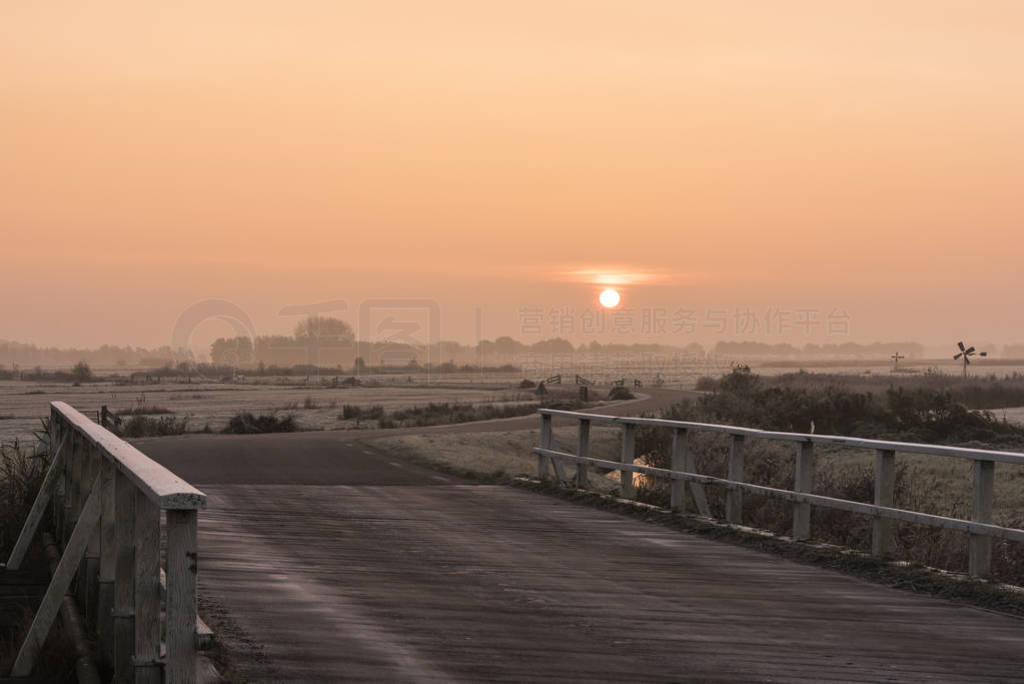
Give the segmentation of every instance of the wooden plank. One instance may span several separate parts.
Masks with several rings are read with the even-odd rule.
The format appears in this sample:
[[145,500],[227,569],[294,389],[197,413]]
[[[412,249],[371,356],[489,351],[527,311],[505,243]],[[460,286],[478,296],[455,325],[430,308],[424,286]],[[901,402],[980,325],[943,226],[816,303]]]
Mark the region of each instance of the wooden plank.
[[134,649],[134,598],[135,486],[123,472],[115,471],[115,544],[116,550],[113,604],[114,658],[114,681],[123,684],[134,681],[133,659]]
[[[672,434],[671,459],[671,470],[682,471],[687,470],[687,458],[688,454],[686,429],[675,427]],[[670,507],[673,511],[686,512],[686,494],[687,482],[682,480],[672,480],[670,487]]]
[[[794,485],[794,490],[798,492],[811,492],[813,488],[814,468],[813,469],[814,449],[813,443],[801,442],[796,445],[796,451]],[[811,538],[810,530],[811,508],[810,504],[799,502],[793,504],[793,539],[798,541]]]
[[[879,506],[892,507],[894,502],[895,468],[894,450],[877,450],[876,455],[874,505]],[[891,547],[892,524],[890,520],[885,518],[878,518],[873,521],[872,544],[872,553],[877,556],[884,557],[888,555]]]
[[99,478],[97,477],[90,488],[89,493],[67,545],[17,656],[11,674],[16,677],[26,677],[31,674],[40,650],[48,635],[54,620],[85,551],[90,536],[99,519],[100,509]]
[[[991,537],[1024,542],[1024,530],[974,522],[894,508],[839,499],[820,495],[803,493],[740,482],[694,473],[685,473],[634,464],[630,466],[618,462],[589,457],[588,463],[610,470],[627,470],[667,479],[679,479],[706,484],[721,486],[727,490],[736,489],[751,493],[775,497],[792,502],[804,502],[819,506],[837,509],[870,516],[902,521],[985,535]],[[548,450],[549,456],[575,462],[579,458],[573,454]],[[541,450],[535,446],[534,452]]]
[[[634,465],[635,453],[635,444],[636,426],[625,422],[622,426],[620,462],[624,465]],[[633,477],[633,472],[625,468],[620,468],[620,490],[622,498],[635,498],[635,489]]]
[[[709,518],[713,517],[706,496],[703,485],[699,482],[690,480],[689,483],[690,491],[699,514]],[[685,454],[684,463],[684,471],[692,473],[696,473],[696,465],[695,456],[691,449],[687,449]]]
[[[589,456],[589,444],[590,428],[591,422],[587,419],[580,419],[578,424],[577,441],[577,455],[585,458]],[[581,489],[587,489],[589,486],[589,465],[585,461],[581,462],[577,462],[576,479],[576,486]]]
[[[553,445],[553,438],[551,418],[548,414],[541,414],[541,424],[540,437],[541,447],[545,449],[550,449]],[[538,477],[542,480],[547,479],[549,475],[549,465],[550,459],[544,454],[538,452],[537,459],[537,465]]]
[[[972,521],[984,523],[991,523],[994,499],[994,463],[990,461],[977,461],[973,463]],[[969,572],[971,576],[986,578],[991,575],[992,542],[990,537],[972,534],[969,540]]]
[[[82,598],[79,605],[83,608],[83,616],[86,624],[91,631],[96,629],[98,616],[98,581],[101,548],[101,525],[96,525],[93,529],[86,551],[83,563],[83,573],[78,580]],[[85,450],[87,460],[86,467],[86,479],[90,481],[100,478],[101,516],[102,514],[102,465],[103,459],[96,449],[90,445]]]
[[101,474],[101,487],[100,558],[98,582],[97,611],[97,634],[99,642],[99,653],[105,665],[112,667],[114,658],[113,609],[115,573],[117,556],[116,539],[116,506],[115,495],[116,467],[108,460],[103,460]]
[[197,557],[197,515],[195,510],[167,510],[167,588],[166,611],[166,640],[167,654],[165,675],[168,683],[190,684],[196,681],[196,626],[197,616],[196,593]]
[[67,440],[66,433],[59,443],[42,484],[5,566],[7,570],[15,570],[19,569],[29,546],[38,528],[40,522],[52,497],[59,480],[62,476],[65,461],[64,450]]
[[52,402],[51,407],[61,414],[68,424],[89,443],[95,446],[108,457],[132,480],[136,487],[164,509],[198,509],[206,507],[206,498],[204,494],[132,446],[98,425],[64,402]]
[[[728,479],[734,482],[744,482],[744,436],[733,434],[730,438],[730,451],[728,461]],[[742,525],[742,511],[743,491],[738,489],[730,489],[726,495],[726,521],[731,524]]]
[[161,684],[162,670],[160,659],[160,548],[160,508],[147,493],[136,489],[135,498],[134,583],[134,678],[136,683],[147,684]]

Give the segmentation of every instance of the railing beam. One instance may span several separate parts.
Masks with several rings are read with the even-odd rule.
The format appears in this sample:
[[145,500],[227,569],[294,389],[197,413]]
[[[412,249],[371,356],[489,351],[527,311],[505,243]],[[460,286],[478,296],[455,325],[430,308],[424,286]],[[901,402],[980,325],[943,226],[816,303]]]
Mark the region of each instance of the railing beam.
[[28,677],[31,673],[40,650],[44,643],[65,595],[69,588],[79,563],[83,557],[90,536],[99,519],[100,508],[98,477],[92,484],[63,554],[19,651],[11,671],[12,677]]

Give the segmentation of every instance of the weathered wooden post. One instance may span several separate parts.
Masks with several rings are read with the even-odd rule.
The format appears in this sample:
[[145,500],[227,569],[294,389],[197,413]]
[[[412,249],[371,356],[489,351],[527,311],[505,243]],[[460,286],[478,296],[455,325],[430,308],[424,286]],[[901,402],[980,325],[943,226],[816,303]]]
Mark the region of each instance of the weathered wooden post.
[[176,684],[190,684],[196,681],[195,640],[196,628],[197,510],[171,510],[166,511],[167,527],[167,544],[166,643],[167,649],[166,682]]
[[116,550],[113,619],[114,641],[114,664],[115,680],[119,684],[134,682],[135,600],[135,488],[127,475],[119,471],[115,474],[115,542]]
[[[635,457],[635,447],[636,425],[629,423],[623,423],[622,427],[621,450],[621,455],[620,462],[623,464],[633,465]],[[620,470],[620,484],[621,496],[624,498],[635,498],[635,490],[633,472],[626,470]]]
[[160,526],[161,510],[159,505],[149,499],[143,491],[137,490],[135,496],[135,525],[134,621],[135,634],[134,675],[136,684],[162,684],[162,664],[160,660]]
[[[895,450],[879,449],[876,453],[874,504],[878,506],[893,507],[894,503],[895,469]],[[873,521],[872,546],[872,554],[883,558],[888,555],[890,551],[892,531],[892,519],[877,517]]]
[[[687,431],[683,428],[674,428],[672,437],[671,458],[671,471],[687,471]],[[686,492],[688,483],[684,480],[672,479],[670,485],[670,506],[673,511],[684,512],[686,508]]]
[[[585,458],[589,456],[589,448],[590,420],[581,418],[578,425],[577,446],[577,456]],[[589,464],[584,462],[577,462],[576,479],[576,486],[581,489],[587,489],[589,485],[588,479],[589,469]]]
[[[552,421],[550,414],[541,414],[540,446],[544,449],[551,449],[553,444]],[[551,458],[545,454],[538,454],[537,461],[538,477],[542,480],[547,479],[550,471],[548,464]]]
[[[744,436],[733,434],[730,438],[730,450],[728,462],[728,479],[739,482],[744,482]],[[742,504],[743,496],[742,491],[735,489],[729,489],[726,494],[726,521],[731,524],[742,524]]]
[[[96,525],[93,529],[87,547],[81,574],[79,578],[80,593],[80,603],[87,624],[94,630],[98,624],[98,587],[101,546],[101,525]],[[85,450],[87,461],[86,466],[87,480],[96,480],[99,484],[100,505],[102,514],[102,469],[101,456],[96,449],[90,443]]]
[[[799,492],[810,493],[813,488],[813,466],[814,450],[812,441],[797,443],[795,466],[794,491]],[[811,504],[798,502],[793,504],[793,539],[798,541],[810,539]]]
[[115,571],[117,558],[116,535],[116,466],[108,459],[103,459],[100,484],[101,488],[100,557],[98,576],[97,606],[97,634],[99,638],[100,656],[108,666],[112,666],[114,661],[114,645],[113,622]]
[[[987,460],[974,460],[973,468],[972,521],[989,524],[992,519],[992,515],[994,499],[994,462]],[[990,576],[991,572],[992,538],[984,535],[971,534],[969,538],[969,575],[984,578]]]

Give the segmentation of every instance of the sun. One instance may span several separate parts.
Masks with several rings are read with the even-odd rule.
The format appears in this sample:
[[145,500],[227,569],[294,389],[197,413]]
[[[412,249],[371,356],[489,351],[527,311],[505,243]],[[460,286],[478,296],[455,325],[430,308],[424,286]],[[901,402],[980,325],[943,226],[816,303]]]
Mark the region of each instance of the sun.
[[619,303],[621,298],[619,293],[614,289],[609,288],[602,291],[599,296],[599,301],[602,306],[606,308],[615,308]]

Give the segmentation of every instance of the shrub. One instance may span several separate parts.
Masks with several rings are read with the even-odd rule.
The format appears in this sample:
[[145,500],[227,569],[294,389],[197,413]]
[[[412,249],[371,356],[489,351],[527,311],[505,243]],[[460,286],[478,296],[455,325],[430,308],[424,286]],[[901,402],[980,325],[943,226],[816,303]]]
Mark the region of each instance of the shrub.
[[700,376],[696,382],[695,389],[699,391],[713,391],[717,389],[718,383],[715,378],[708,376]]
[[342,420],[353,420],[366,419],[370,420],[383,418],[384,414],[384,407],[381,405],[375,405],[365,408],[355,405],[349,405],[347,404],[342,406],[342,413],[338,418]]
[[93,379],[93,374],[88,364],[84,361],[79,361],[73,368],[71,372],[71,377],[74,382],[80,383],[89,381]]
[[16,539],[36,497],[49,464],[48,457],[34,456],[33,449],[16,440],[10,443],[0,444],[0,505],[0,553],[6,558]]
[[135,407],[116,411],[116,416],[160,415],[161,414],[173,414],[172,410],[163,407],[155,406],[140,405]]
[[524,379],[519,383],[518,387],[522,389],[531,389],[536,387],[536,383],[533,381],[528,379]]
[[153,418],[143,415],[136,415],[122,424],[120,434],[125,437],[132,438],[167,436],[183,434],[187,431],[188,417],[177,419],[172,416],[166,416],[159,418]]
[[242,412],[231,418],[222,432],[228,434],[252,434],[286,432],[293,432],[297,430],[298,426],[292,415],[281,417],[272,414],[256,416],[248,412]]
[[611,400],[623,400],[634,399],[635,395],[625,386],[614,386],[610,391],[608,397]]

